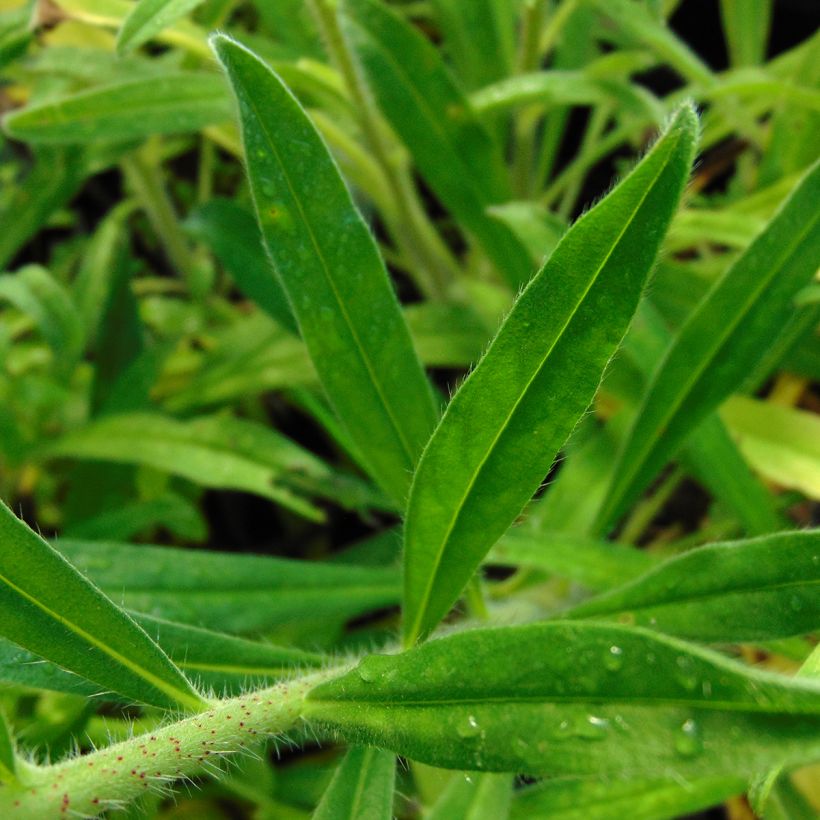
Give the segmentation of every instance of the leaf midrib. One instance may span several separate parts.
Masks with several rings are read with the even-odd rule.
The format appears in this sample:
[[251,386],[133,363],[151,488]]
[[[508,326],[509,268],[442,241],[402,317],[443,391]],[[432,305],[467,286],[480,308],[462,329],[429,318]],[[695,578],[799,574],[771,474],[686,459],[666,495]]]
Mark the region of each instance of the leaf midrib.
[[[320,263],[320,267],[329,286],[354,342],[354,347],[370,378],[373,386],[404,452],[408,465],[412,468],[415,461],[413,451],[387,400],[376,377],[374,369],[348,313],[324,256],[318,244],[315,233],[303,207],[301,199],[296,193],[289,174],[266,124],[260,114],[260,110],[252,96],[245,92],[244,96],[254,112],[258,124],[264,134],[279,167]],[[288,94],[280,80],[275,78],[284,92]],[[360,219],[357,218],[357,224],[361,227]],[[400,503],[404,499],[398,499]]]
[[[143,667],[125,656],[64,616],[57,613],[36,597],[16,584],[4,575],[0,574],[0,583],[4,583],[13,591],[43,612],[49,617],[64,626],[80,638],[98,649],[176,702],[188,708],[198,710],[204,705],[204,701],[196,696],[178,689]],[[134,624],[135,629],[140,630],[139,626]]]
[[[670,149],[667,156],[649,185],[645,189],[637,204],[607,253],[572,309],[569,316],[557,334],[515,402],[475,470],[461,499],[456,507],[436,556],[435,562],[422,601],[419,613],[413,623],[413,629],[408,642],[415,641],[419,633],[424,613],[429,602],[443,556],[450,538],[463,509],[464,505],[487,461],[533,383],[541,372],[550,356],[562,338],[567,328],[572,322],[578,311],[629,228],[633,223],[635,217],[658,180],[667,168],[680,139],[678,134],[678,139]],[[446,411],[439,426],[444,423],[447,413]],[[418,475],[424,458],[424,454],[419,464]],[[435,435],[431,440],[430,445],[434,441]],[[491,352],[489,348],[485,356]]]

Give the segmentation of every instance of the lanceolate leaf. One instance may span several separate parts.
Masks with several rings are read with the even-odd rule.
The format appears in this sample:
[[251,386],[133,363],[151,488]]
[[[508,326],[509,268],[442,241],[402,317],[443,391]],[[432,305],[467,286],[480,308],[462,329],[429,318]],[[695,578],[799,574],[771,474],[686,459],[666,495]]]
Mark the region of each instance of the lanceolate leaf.
[[733,795],[742,794],[748,783],[743,777],[724,776],[699,778],[694,780],[658,779],[646,780],[602,781],[591,778],[577,779],[548,779],[516,793],[511,816],[514,820],[618,820],[627,816],[632,820],[662,820],[692,814],[724,801]]
[[564,615],[575,618],[617,618],[696,640],[717,642],[756,641],[805,634],[820,628],[820,530],[777,534],[740,542],[705,546],[669,560],[623,586],[573,608]]
[[0,635],[77,674],[138,702],[170,707],[199,708],[203,702],[188,682],[162,651],[137,624],[80,574],[55,550],[14,516],[8,508],[0,503]]
[[508,184],[498,148],[473,111],[468,100],[449,74],[434,46],[422,35],[383,4],[369,0],[345,0],[341,5],[341,24],[380,109],[410,151],[419,170],[444,204],[482,246],[497,268],[514,288],[525,283],[532,275],[532,265],[525,249],[507,226],[489,217],[485,208],[509,198]]
[[651,152],[614,191],[570,228],[544,267],[519,298],[483,359],[455,395],[426,449],[415,476],[407,513],[405,537],[405,641],[410,644],[430,631],[447,612],[488,550],[509,526],[546,475],[557,452],[592,399],[606,365],[625,332],[646,281],[660,241],[676,207],[693,158],[697,129],[696,114],[688,107],[680,110]]
[[149,77],[95,88],[66,97],[35,104],[6,116],[3,122],[5,131],[12,137],[34,143],[64,144],[141,139],[152,134],[170,134],[191,132],[230,118],[230,107],[224,84],[219,76],[208,73],[168,73],[161,77]]
[[98,585],[130,609],[158,617],[227,632],[250,633],[266,631],[280,625],[325,619],[324,623],[342,621],[375,609],[395,605],[400,599],[400,579],[396,569],[362,567],[229,553],[198,551],[139,545],[61,540],[57,543],[60,550]]
[[814,206],[820,197],[820,161],[805,176],[769,224],[725,275],[715,284],[673,340],[650,383],[617,459],[610,490],[597,522],[600,531],[609,530],[628,506],[677,450],[691,430],[734,391],[738,389],[772,341],[772,329],[783,326],[793,311],[792,298],[814,275],[820,263],[820,211]]
[[349,750],[336,772],[313,815],[313,820],[390,820],[393,816],[393,794],[395,778],[396,760],[392,753],[373,748],[355,747]]
[[204,0],[139,0],[123,23],[117,38],[117,49],[121,54],[125,54],[139,46],[198,6]]
[[248,50],[225,36],[216,36],[212,43],[227,73],[238,101],[247,167],[265,245],[290,302],[304,340],[327,395],[379,484],[400,504],[405,502],[410,476],[438,415],[430,388],[420,364],[376,245],[355,206],[327,149],[302,108],[276,75]]
[[760,672],[693,645],[633,627],[558,622],[520,627],[474,630],[437,640],[396,656],[371,655],[345,676],[317,687],[307,697],[305,715],[322,726],[331,728],[354,742],[375,743],[420,762],[450,768],[549,774],[553,777],[586,776],[643,779],[668,777],[670,772],[681,778],[749,775],[765,761],[808,762],[820,756],[820,684]]
[[221,633],[133,613],[135,619],[190,679],[212,687],[219,692],[238,693],[250,683],[255,685],[285,677],[294,670],[319,667],[326,661],[322,656],[292,648],[239,638]]

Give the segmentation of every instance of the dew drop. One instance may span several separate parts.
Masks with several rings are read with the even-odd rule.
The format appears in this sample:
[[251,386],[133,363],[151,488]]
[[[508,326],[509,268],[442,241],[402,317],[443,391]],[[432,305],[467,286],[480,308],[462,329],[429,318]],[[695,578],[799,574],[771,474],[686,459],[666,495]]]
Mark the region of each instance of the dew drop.
[[675,742],[675,749],[677,753],[683,757],[690,758],[695,757],[703,751],[703,743],[700,728],[696,722],[692,719],[687,719],[681,726],[678,732]]
[[260,187],[262,192],[264,196],[270,198],[275,196],[275,189],[271,184],[267,182],[263,182]]
[[616,645],[612,645],[605,654],[604,659],[604,666],[610,671],[614,672],[620,670],[623,665],[623,649]]
[[570,721],[565,719],[559,723],[555,733],[557,738],[567,738],[573,734],[573,729],[572,725]]
[[681,655],[676,660],[677,671],[676,676],[677,681],[686,689],[690,691],[694,690],[698,684],[698,678],[691,658]]
[[469,714],[464,720],[459,723],[456,730],[459,736],[466,739],[478,737],[481,732],[481,729],[475,717]]
[[579,737],[588,740],[602,740],[607,735],[610,724],[609,720],[595,715],[590,714],[584,719],[579,721],[575,728],[575,734]]
[[789,601],[790,608],[795,612],[799,612],[803,609],[804,605],[804,601],[801,597],[797,595],[792,595]]

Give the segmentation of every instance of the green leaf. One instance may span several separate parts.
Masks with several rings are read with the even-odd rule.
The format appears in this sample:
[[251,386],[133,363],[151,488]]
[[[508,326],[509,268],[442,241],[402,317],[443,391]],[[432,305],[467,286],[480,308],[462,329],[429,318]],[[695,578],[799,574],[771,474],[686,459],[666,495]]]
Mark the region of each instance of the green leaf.
[[605,367],[624,334],[646,282],[659,243],[677,205],[692,162],[697,132],[697,119],[691,108],[682,108],[646,159],[607,197],[584,216],[565,235],[545,265],[520,296],[486,354],[451,401],[419,464],[411,491],[405,530],[405,640],[408,644],[429,633],[450,608],[490,547],[506,530],[545,477],[553,459],[591,401]]
[[4,711],[0,708],[0,784],[4,784],[16,781],[16,758],[14,740]]
[[630,581],[655,565],[656,559],[645,551],[615,543],[559,533],[539,532],[525,525],[510,529],[487,555],[487,563],[533,568],[573,580],[592,590],[604,590]]
[[173,622],[137,613],[131,613],[135,619],[188,677],[203,686],[210,686],[224,696],[224,692],[238,694],[248,688],[248,684],[258,685],[286,677],[295,670],[321,667],[328,660],[320,655],[299,650],[245,639],[188,625]]
[[393,797],[396,763],[395,755],[378,749],[357,747],[350,749],[336,771],[313,815],[313,820],[390,820],[393,816]]
[[461,777],[455,776],[426,816],[424,820],[505,820],[509,815],[513,791],[513,777],[508,774],[472,774]]
[[323,461],[272,429],[254,422],[227,416],[214,416],[182,421],[152,413],[126,413],[104,417],[65,435],[39,452],[42,458],[68,457],[147,465],[187,479],[201,486],[241,490],[257,494],[276,502],[309,519],[322,520],[324,514],[305,497],[305,493],[315,493],[355,508],[373,505],[390,507],[388,502],[359,481],[333,472]]
[[29,265],[12,274],[0,275],[0,302],[7,301],[34,320],[43,337],[52,349],[57,368],[64,374],[70,373],[81,355],[84,342],[84,331],[78,310],[66,288],[45,269],[36,265]]
[[362,567],[250,555],[101,542],[72,541],[60,539],[59,549],[98,585],[130,609],[165,619],[232,633],[260,633],[280,626],[309,620],[320,622],[326,630],[329,623],[347,620],[377,609],[393,606],[400,600],[400,578],[396,569]]
[[671,342],[648,387],[615,463],[610,491],[597,519],[598,530],[608,531],[685,440],[686,436],[741,384],[772,341],[772,330],[785,324],[793,310],[792,301],[796,292],[811,280],[820,263],[820,211],[813,206],[820,198],[820,161],[805,176],[767,226],[745,252],[713,286]]
[[772,0],[721,0],[720,5],[721,18],[732,66],[755,65],[763,62],[766,55],[772,15]]
[[480,87],[512,72],[515,60],[515,4],[505,0],[473,0],[467,4],[460,0],[433,0],[433,6],[441,27],[445,47],[452,59],[457,75],[468,88]]
[[584,618],[615,618],[694,640],[717,642],[762,641],[810,633],[820,626],[820,530],[782,533],[737,542],[704,546],[666,561],[624,585],[570,609],[561,617]]
[[234,201],[216,197],[191,213],[186,221],[185,226],[196,238],[210,246],[221,263],[236,282],[241,291],[277,322],[295,334],[299,332],[282,286],[273,271],[264,250],[261,232],[253,214]]
[[632,820],[667,820],[672,817],[694,814],[744,792],[747,782],[743,777],[721,776],[688,780],[663,779],[647,780],[603,781],[591,779],[546,780],[517,792],[512,807],[511,820],[619,820],[627,816]]
[[302,108],[276,75],[249,51],[229,38],[217,35],[212,41],[238,99],[247,167],[264,241],[328,398],[380,486],[400,505],[405,502],[410,476],[437,417],[432,392],[417,357],[395,295],[373,239],[353,203],[330,154]]
[[553,777],[589,776],[635,780],[668,777],[671,771],[678,778],[745,776],[765,766],[765,761],[804,764],[820,757],[820,684],[758,671],[691,644],[640,629],[601,624],[557,623],[468,631],[437,640],[395,656],[371,655],[346,675],[312,689],[305,703],[305,718],[354,742],[377,744],[409,758],[440,767],[547,774]]
[[751,465],[762,475],[781,486],[798,490],[814,500],[820,500],[820,419],[814,414],[806,411],[740,396],[733,396],[721,407],[720,414],[738,441],[739,448]]
[[3,683],[28,689],[39,689],[89,697],[100,696],[101,687],[55,665],[3,638],[0,638],[0,679]]
[[200,708],[203,701],[171,661],[135,622],[86,579],[46,542],[15,517],[5,505],[0,504],[0,618],[2,636],[79,675],[136,701],[166,707]]
[[118,35],[116,45],[118,53],[125,54],[135,49],[178,20],[186,15],[204,1],[202,0],[139,0],[123,23]]
[[76,148],[44,147],[36,152],[33,167],[23,181],[13,187],[0,210],[0,223],[4,226],[0,234],[0,269],[5,268],[19,250],[46,222],[51,215],[71,199],[79,188],[88,170],[85,158]]
[[65,144],[142,139],[153,134],[174,134],[191,132],[229,119],[231,111],[222,78],[211,73],[167,73],[161,77],[149,77],[95,88],[58,99],[37,103],[7,115],[3,121],[4,131],[14,138],[34,143]]
[[500,151],[445,67],[437,50],[424,36],[384,5],[370,0],[345,0],[340,4],[341,26],[380,109],[409,150],[419,171],[446,207],[479,243],[509,284],[516,288],[530,279],[533,269],[527,252],[507,226],[489,217],[485,208],[509,199],[509,187]]

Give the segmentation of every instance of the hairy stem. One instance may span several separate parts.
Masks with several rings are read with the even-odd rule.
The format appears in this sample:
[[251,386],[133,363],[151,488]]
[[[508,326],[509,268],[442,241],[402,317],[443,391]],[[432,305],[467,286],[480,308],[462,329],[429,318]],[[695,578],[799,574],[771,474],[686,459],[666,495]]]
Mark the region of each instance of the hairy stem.
[[303,712],[303,702],[308,692],[316,685],[343,672],[347,668],[333,668],[238,697],[213,701],[208,709],[193,716],[91,753],[49,766],[20,765],[18,783],[0,786],[0,815],[4,818],[35,818],[39,820],[83,816],[96,816],[104,811],[125,805],[150,789],[161,789],[174,781],[200,773],[217,772],[222,759],[250,750],[266,737],[287,732],[297,724]]

